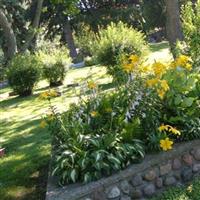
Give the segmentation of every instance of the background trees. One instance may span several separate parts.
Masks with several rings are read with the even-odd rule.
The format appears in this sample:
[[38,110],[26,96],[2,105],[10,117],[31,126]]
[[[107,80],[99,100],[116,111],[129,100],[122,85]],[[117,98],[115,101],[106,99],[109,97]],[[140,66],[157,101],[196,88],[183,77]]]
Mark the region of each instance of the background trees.
[[[173,46],[177,39],[182,40],[183,36],[181,27],[180,14],[179,12],[180,6],[186,2],[186,0],[160,0],[156,1],[150,0],[111,0],[107,1],[103,0],[35,0],[0,0],[0,10],[0,31],[1,35],[0,40],[0,46],[4,53],[5,60],[9,60],[17,52],[25,52],[27,49],[33,52],[36,46],[37,48],[37,33],[42,34],[45,39],[53,40],[57,36],[59,36],[61,44],[66,44],[70,51],[70,56],[74,59],[78,57],[77,47],[74,40],[74,36],[79,37],[86,27],[95,34],[99,32],[99,28],[105,27],[112,22],[117,22],[121,21],[145,33],[146,35],[155,40],[166,36],[172,46]],[[154,37],[155,32],[159,31],[161,33]]]

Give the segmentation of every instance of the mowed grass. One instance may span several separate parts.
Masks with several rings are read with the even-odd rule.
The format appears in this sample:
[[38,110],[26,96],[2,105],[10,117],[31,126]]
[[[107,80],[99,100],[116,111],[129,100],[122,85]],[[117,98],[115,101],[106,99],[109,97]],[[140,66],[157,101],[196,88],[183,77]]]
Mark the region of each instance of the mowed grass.
[[157,197],[150,199],[153,200],[199,200],[200,198],[200,179],[197,179],[192,182],[192,183],[185,187],[177,187],[171,188],[166,191],[162,194],[157,196]]
[[[38,98],[41,93],[49,89],[48,85],[45,81],[41,81],[35,90],[33,96],[22,98],[15,96],[11,97],[7,94],[12,90],[8,87],[0,90],[0,143],[6,150],[6,156],[0,159],[0,200],[32,200],[30,199],[41,200],[45,198],[46,185],[48,170],[48,166],[50,158],[51,144],[51,137],[49,134],[47,129],[43,129],[39,126],[42,117],[48,110],[48,103],[44,100]],[[84,82],[83,78],[91,79],[97,82],[105,90],[113,87],[112,80],[106,73],[106,68],[99,66],[94,66],[92,67],[86,67],[78,69],[72,69],[68,72],[63,86],[58,88],[63,94],[63,95],[52,100],[53,105],[55,105],[62,111],[67,110],[69,104],[78,100],[77,91],[79,91],[81,87],[68,87],[69,84]],[[151,53],[148,58],[148,62],[151,62],[155,60],[168,61],[171,59],[171,54],[169,53],[168,44],[165,42],[151,45]]]

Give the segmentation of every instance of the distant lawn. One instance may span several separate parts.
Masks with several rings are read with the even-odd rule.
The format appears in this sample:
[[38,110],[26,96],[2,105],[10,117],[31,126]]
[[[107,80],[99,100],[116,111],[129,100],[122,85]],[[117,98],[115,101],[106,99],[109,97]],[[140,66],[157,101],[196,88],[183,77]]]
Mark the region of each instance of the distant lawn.
[[[39,125],[43,114],[48,111],[48,106],[47,102],[38,98],[39,94],[44,91],[48,90],[48,85],[45,81],[41,81],[35,90],[33,95],[25,98],[13,97],[9,97],[8,93],[12,90],[8,87],[0,90],[0,144],[6,148],[6,156],[0,159],[0,200],[41,200],[45,198],[46,183],[50,156],[51,142],[50,136],[47,129],[41,129]],[[62,111],[66,110],[70,103],[77,101],[77,95],[76,91],[80,90],[79,86],[75,88],[66,86],[69,84],[80,83],[82,79],[87,77],[91,78],[99,84],[102,89],[106,90],[113,87],[110,77],[106,75],[106,68],[99,66],[94,66],[92,67],[86,67],[78,69],[72,69],[68,72],[63,86],[58,89],[63,93],[63,95],[54,99],[52,102]],[[155,58],[167,62],[171,59],[171,56],[168,48],[168,44],[166,42],[158,44],[151,44],[151,53],[148,59],[148,62],[152,62]]]

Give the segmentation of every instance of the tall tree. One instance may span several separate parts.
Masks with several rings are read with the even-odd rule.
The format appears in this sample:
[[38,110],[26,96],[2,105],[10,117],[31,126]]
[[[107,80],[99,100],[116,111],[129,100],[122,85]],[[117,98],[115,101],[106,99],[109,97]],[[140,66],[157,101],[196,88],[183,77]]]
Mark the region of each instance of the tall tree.
[[11,23],[10,23],[2,9],[0,9],[0,26],[3,30],[5,40],[7,49],[4,49],[5,58],[8,60],[12,58],[15,54],[17,51],[17,46],[15,34],[14,34]]
[[178,0],[165,0],[166,8],[166,28],[167,38],[170,44],[171,48],[173,48],[177,40],[183,40],[183,35],[182,30],[180,17],[179,4]]
[[0,31],[3,33],[1,39],[1,46],[3,50],[5,59],[11,59],[17,51],[18,49],[18,52],[23,52],[27,50],[30,46],[34,38],[35,38],[40,21],[40,16],[42,11],[43,1],[45,0],[35,0],[37,1],[29,0],[30,1],[25,0],[11,1],[4,0],[0,0],[0,27]]
[[39,26],[40,20],[42,9],[43,4],[44,0],[38,0],[37,5],[35,12],[35,14],[32,25],[29,30],[31,31],[29,32],[31,33],[27,34],[26,40],[25,38],[25,42],[21,49],[21,52],[24,52],[30,45],[36,34],[37,30]]

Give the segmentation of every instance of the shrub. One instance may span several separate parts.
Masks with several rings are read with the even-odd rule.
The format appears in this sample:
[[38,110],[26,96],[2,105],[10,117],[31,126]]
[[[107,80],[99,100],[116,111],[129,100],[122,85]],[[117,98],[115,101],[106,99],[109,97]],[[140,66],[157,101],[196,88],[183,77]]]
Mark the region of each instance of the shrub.
[[77,28],[80,29],[76,32],[75,39],[76,46],[79,48],[79,53],[83,55],[84,56],[92,56],[92,50],[96,36],[94,32],[90,29],[90,27],[85,24],[84,24]]
[[61,48],[53,48],[49,50],[44,51],[46,50],[40,51],[39,50],[38,55],[41,60],[43,64],[43,77],[49,81],[50,86],[57,86],[62,84],[65,77],[65,74],[70,62],[69,51],[64,47]]
[[143,57],[147,52],[148,48],[145,39],[144,35],[140,32],[134,29],[129,27],[121,22],[117,24],[112,23],[105,29],[101,29],[99,32],[99,36],[95,43],[94,47],[93,48],[93,53],[95,56],[98,62],[106,66],[107,68],[108,73],[113,76],[114,80],[121,80],[120,78],[123,73],[120,66],[119,59],[123,55],[137,54],[139,56]]
[[14,92],[15,92],[21,96],[25,96],[30,95],[32,94],[33,88],[36,83],[39,79],[40,77],[41,67],[39,59],[34,55],[30,55],[27,54],[23,55],[18,55],[13,58],[8,68],[7,75],[8,80],[11,87],[13,88]]
[[199,52],[200,46],[200,14],[199,16],[200,8],[200,1],[198,0],[195,5],[190,1],[186,3],[187,4],[182,7],[182,13],[183,29],[186,43],[188,47],[189,53],[188,51],[189,54],[192,58],[194,62],[194,66],[199,69],[200,63],[200,56]]

